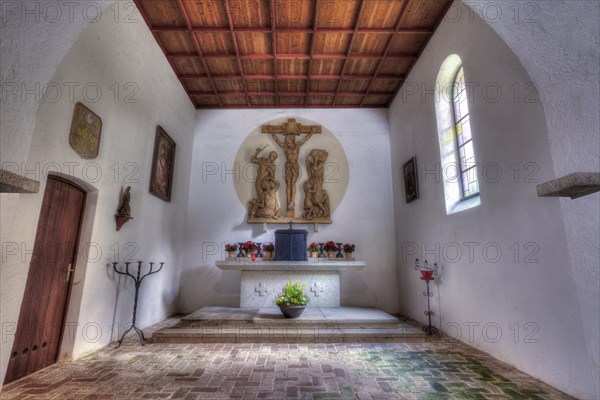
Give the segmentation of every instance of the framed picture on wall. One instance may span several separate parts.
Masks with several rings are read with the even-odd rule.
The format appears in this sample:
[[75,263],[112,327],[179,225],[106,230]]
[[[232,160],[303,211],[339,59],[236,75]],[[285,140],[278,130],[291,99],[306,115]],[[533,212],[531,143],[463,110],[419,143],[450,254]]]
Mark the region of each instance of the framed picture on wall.
[[150,189],[150,193],[162,199],[167,202],[170,202],[173,176],[176,144],[170,136],[166,133],[162,127],[157,126],[151,169]]
[[101,118],[80,102],[77,102],[74,108],[71,127],[69,135],[69,143],[73,150],[83,159],[93,159],[98,156],[100,139],[101,138],[102,122]]
[[406,204],[411,202],[419,197],[417,171],[416,157],[414,157],[404,164],[403,169],[404,180],[405,188],[405,194]]

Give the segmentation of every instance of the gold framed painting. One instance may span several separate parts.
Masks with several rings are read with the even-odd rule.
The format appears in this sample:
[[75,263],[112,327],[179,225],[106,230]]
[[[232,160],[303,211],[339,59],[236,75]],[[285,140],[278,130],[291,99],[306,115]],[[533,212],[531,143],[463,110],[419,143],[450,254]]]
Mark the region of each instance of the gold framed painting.
[[69,136],[69,144],[78,155],[83,159],[93,159],[98,156],[102,125],[102,121],[99,116],[94,113],[80,102],[75,104]]
[[150,193],[162,199],[170,203],[174,168],[175,153],[176,145],[172,138],[166,133],[162,127],[157,126],[152,162],[151,166]]

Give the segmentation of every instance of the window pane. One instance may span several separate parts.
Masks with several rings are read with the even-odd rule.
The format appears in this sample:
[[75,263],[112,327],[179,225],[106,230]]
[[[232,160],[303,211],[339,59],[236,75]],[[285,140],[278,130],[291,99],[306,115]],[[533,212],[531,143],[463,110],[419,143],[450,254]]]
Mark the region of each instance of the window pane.
[[457,150],[459,151],[460,169],[462,171],[466,170],[467,168],[466,164],[465,149],[464,147],[461,147]]
[[464,198],[479,193],[479,188],[477,174],[476,161],[474,151],[468,106],[467,94],[465,87],[464,71],[461,66],[454,81],[453,94],[453,102],[454,120],[456,137],[457,155],[461,176],[461,189]]
[[467,168],[473,166],[474,162],[473,146],[473,142],[469,140],[464,146],[465,151],[464,152],[467,163]]
[[467,173],[463,173],[462,176],[462,187],[464,195],[466,196],[469,194],[465,194],[469,191],[469,185]]
[[[468,116],[462,121],[461,122],[461,128],[463,135],[463,141],[466,142],[472,139],[471,132],[470,124],[469,120],[469,116]],[[459,145],[465,144],[459,141]]]

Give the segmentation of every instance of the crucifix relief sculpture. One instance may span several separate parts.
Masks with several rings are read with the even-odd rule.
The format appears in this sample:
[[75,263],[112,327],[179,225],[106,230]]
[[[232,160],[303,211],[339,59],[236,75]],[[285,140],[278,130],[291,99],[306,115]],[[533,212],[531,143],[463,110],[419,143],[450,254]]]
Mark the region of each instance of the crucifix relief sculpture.
[[[288,122],[278,126],[266,125],[262,126],[262,133],[270,134],[279,147],[281,147],[286,157],[284,169],[284,174],[286,186],[286,217],[295,217],[295,203],[296,185],[300,172],[299,155],[299,151],[302,145],[306,143],[314,134],[321,134],[321,126],[305,126],[295,121],[295,119],[289,119]],[[295,136],[301,136],[306,135],[301,139],[297,141]],[[277,136],[282,135],[283,141]]]
[[323,189],[325,169],[325,163],[329,153],[325,150],[315,149],[310,152],[306,158],[306,167],[308,174],[308,180],[303,184],[305,195],[303,217],[307,219],[322,218],[330,218],[330,206],[328,193]]
[[[308,177],[307,182],[299,183],[300,173],[300,149],[315,134],[322,134],[321,125],[304,125],[293,119],[289,119],[286,123],[279,125],[262,125],[261,133],[270,135],[273,140],[282,150],[285,160],[283,173],[284,182],[280,183],[276,178],[276,162],[279,154],[275,151],[271,151],[265,156],[261,156],[261,152],[267,148],[269,144],[256,148],[249,161],[257,166],[257,175],[254,185],[257,196],[249,202],[248,213],[248,223],[285,223],[289,222],[300,223],[331,223],[331,216],[328,193],[323,189],[325,163],[329,154],[326,150],[312,149],[306,158]],[[298,206],[295,201],[299,184],[304,190],[304,203]],[[280,206],[277,190],[285,183],[285,206]]]
[[256,181],[255,186],[257,197],[250,202],[249,214],[250,218],[268,218],[279,219],[280,207],[277,193],[280,183],[275,178],[276,167],[274,163],[278,156],[275,151],[271,151],[267,157],[259,157],[260,152],[268,146],[264,146],[257,148],[251,159],[252,163],[258,165]]

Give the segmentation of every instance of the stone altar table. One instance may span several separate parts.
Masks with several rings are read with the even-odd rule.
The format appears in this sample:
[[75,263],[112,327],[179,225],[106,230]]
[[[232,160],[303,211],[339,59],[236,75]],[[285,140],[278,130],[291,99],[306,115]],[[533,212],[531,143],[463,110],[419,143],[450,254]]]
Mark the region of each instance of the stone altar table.
[[315,261],[252,261],[237,259],[220,262],[216,262],[216,266],[222,270],[235,270],[242,271],[240,298],[240,308],[274,307],[276,298],[281,292],[288,280],[299,281],[306,284],[305,294],[309,297],[310,301],[307,307],[340,307],[340,271],[357,271],[363,269],[367,266],[365,262],[355,261],[319,259]]

